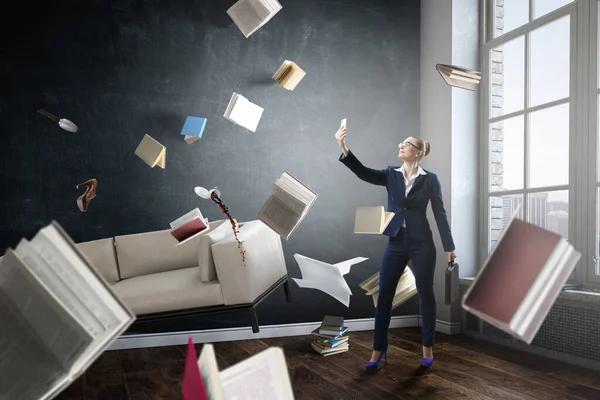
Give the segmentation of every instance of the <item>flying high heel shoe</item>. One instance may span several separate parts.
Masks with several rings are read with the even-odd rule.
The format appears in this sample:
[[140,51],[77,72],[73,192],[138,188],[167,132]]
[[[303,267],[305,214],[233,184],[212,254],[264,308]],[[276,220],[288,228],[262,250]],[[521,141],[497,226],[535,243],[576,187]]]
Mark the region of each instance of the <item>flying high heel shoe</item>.
[[86,190],[77,200],[77,204],[79,208],[82,212],[86,211],[91,200],[96,197],[96,191],[98,183],[96,179],[94,178],[75,186],[79,189],[81,186],[86,186]]
[[[376,362],[372,362],[370,361],[366,363],[365,370],[368,372],[375,372],[379,370],[381,368],[386,365],[387,359],[387,349],[380,353],[380,355]],[[384,357],[384,361],[382,366],[381,367],[379,366],[380,362],[382,359],[382,357]]]

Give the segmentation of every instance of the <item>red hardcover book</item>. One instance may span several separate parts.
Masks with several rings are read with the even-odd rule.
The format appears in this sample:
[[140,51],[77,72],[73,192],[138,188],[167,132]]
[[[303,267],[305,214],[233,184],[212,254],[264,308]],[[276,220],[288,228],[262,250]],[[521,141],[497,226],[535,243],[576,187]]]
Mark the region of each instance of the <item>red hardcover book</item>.
[[182,387],[182,392],[184,400],[209,400],[202,378],[192,337],[189,337],[187,354]]
[[170,231],[171,235],[180,242],[182,242],[187,239],[207,229],[207,225],[199,218],[196,218],[191,221],[185,224]]

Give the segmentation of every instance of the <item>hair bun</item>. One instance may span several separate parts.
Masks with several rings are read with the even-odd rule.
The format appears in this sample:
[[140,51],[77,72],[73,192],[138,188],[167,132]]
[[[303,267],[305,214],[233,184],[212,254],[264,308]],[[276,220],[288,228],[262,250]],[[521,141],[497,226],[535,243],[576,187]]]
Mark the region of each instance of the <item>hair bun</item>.
[[424,156],[426,156],[430,153],[431,147],[429,142],[427,141],[423,141],[424,143]]

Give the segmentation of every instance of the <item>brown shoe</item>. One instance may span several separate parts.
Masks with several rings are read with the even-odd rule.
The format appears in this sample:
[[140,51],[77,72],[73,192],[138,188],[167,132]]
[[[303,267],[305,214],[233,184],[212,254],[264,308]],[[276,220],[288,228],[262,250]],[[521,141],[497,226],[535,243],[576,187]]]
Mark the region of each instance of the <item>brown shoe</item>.
[[82,212],[86,211],[88,207],[89,201],[96,197],[96,191],[98,183],[96,179],[94,178],[75,186],[79,189],[81,186],[86,186],[86,191],[77,199],[77,203],[79,208]]

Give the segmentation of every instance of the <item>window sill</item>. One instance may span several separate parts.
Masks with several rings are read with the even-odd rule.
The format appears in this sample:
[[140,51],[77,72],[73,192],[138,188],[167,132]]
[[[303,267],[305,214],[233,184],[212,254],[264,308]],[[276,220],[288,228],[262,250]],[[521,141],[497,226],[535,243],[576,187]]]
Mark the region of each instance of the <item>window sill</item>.
[[[560,292],[559,298],[562,299],[580,302],[593,304],[600,305],[600,292],[594,291],[588,291],[585,289],[568,289]],[[473,283],[475,278],[465,277],[459,279],[459,284],[465,286],[469,286]]]

